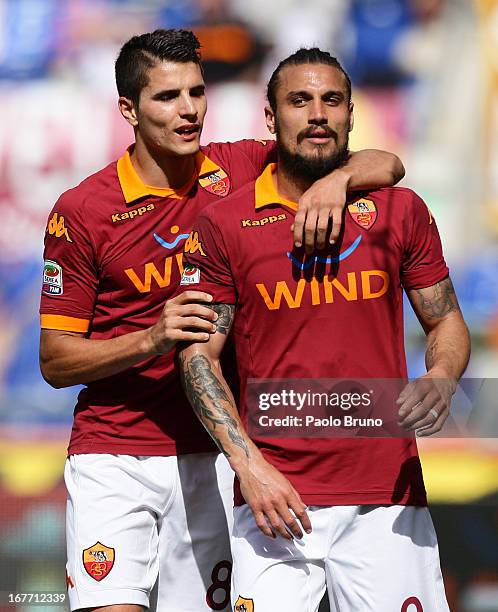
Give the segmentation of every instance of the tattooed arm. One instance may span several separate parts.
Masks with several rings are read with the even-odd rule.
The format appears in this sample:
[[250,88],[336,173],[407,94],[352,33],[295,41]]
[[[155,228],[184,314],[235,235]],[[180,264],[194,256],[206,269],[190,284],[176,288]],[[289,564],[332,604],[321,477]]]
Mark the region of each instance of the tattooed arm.
[[179,355],[180,373],[186,394],[196,414],[219,448],[225,455],[239,479],[243,497],[251,508],[258,526],[267,536],[275,537],[275,531],[287,539],[293,539],[290,533],[299,538],[303,536],[296,516],[307,533],[312,529],[304,505],[299,496],[287,479],[263,458],[262,454],[248,436],[240,419],[233,396],[223,376],[220,365],[220,356],[233,320],[235,306],[227,304],[214,304],[210,306],[219,315],[215,323],[217,330],[206,343],[192,344],[182,349]]
[[470,340],[469,333],[461,312],[451,279],[448,277],[442,281],[428,288],[409,290],[408,296],[415,312],[427,335],[426,366],[428,371],[426,375],[409,384],[403,391],[398,401],[400,408],[400,422],[406,429],[417,430],[417,435],[426,436],[440,431],[449,414],[451,398],[456,389],[457,382],[465,370],[470,356]]

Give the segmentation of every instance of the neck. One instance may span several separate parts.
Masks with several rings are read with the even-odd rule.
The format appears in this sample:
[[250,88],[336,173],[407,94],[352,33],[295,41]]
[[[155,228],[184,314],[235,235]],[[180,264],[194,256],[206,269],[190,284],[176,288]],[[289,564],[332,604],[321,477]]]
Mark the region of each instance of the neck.
[[148,149],[142,141],[137,139],[131,157],[133,165],[141,180],[147,185],[162,188],[178,189],[187,184],[194,174],[196,166],[195,159],[195,155],[177,156],[169,156],[162,154],[158,154]]
[[311,179],[297,176],[289,172],[282,163],[277,163],[277,170],[274,176],[278,193],[287,199],[293,202],[298,202],[300,198],[311,186],[315,182]]

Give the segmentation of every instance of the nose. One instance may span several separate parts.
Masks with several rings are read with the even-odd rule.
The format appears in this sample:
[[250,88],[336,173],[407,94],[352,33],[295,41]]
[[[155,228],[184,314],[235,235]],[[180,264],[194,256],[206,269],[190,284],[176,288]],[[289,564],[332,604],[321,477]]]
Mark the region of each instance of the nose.
[[321,99],[315,99],[310,106],[310,112],[308,122],[311,124],[320,125],[328,122],[327,115],[325,109],[325,105]]
[[182,95],[180,100],[181,104],[180,105],[179,112],[180,116],[185,117],[191,117],[197,115],[197,111],[194,104],[192,97],[188,94]]

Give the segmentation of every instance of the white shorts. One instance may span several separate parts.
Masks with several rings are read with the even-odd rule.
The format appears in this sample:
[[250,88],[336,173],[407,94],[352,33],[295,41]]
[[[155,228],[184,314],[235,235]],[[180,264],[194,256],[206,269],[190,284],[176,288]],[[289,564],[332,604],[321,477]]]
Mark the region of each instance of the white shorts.
[[230,609],[230,563],[229,536],[232,521],[233,473],[224,456],[213,452],[169,457],[137,457],[125,455],[88,454],[70,456],[66,462],[65,477],[68,494],[66,525],[67,535],[67,583],[71,610],[124,603],[138,604],[160,612],[191,612],[226,611]]
[[288,541],[279,536],[275,540],[265,536],[257,527],[249,507],[245,505],[235,508],[232,544],[233,565],[232,584],[232,599],[235,612],[274,612],[279,609],[288,612],[316,612],[327,586],[331,612],[449,612],[440,569],[437,541],[431,517],[427,508],[395,506],[355,506],[311,507],[308,512],[314,530],[300,540]]

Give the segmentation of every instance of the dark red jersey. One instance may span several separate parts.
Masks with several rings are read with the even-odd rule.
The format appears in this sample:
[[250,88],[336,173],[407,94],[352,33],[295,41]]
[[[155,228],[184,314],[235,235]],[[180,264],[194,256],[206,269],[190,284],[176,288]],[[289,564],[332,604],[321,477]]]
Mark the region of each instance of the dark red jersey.
[[[197,168],[190,182],[182,190],[160,189],[144,185],[134,169],[127,151],[124,156],[62,195],[50,214],[46,231],[44,277],[40,312],[42,328],[82,332],[92,339],[107,339],[146,328],[157,322],[166,300],[175,293],[183,270],[183,249],[195,219],[210,203],[221,201],[230,193],[260,175],[274,144],[249,141],[214,144],[202,147],[196,158]],[[90,383],[79,395],[69,449],[69,453],[120,453],[136,455],[168,455],[215,450],[214,445],[194,415],[181,389],[172,354],[151,358],[119,374]]]
[[[241,385],[241,416],[247,424],[247,379],[395,378],[404,379],[407,374],[404,349],[402,288],[412,289],[430,286],[444,279],[448,274],[436,225],[426,205],[412,190],[401,188],[388,188],[365,193],[349,203],[345,213],[344,232],[339,243],[318,254],[308,257],[293,247],[290,229],[298,205],[282,198],[275,189],[272,177],[275,167],[270,165],[256,182],[246,186],[224,202],[203,212],[195,223],[192,238],[201,247],[185,254],[186,272],[182,285],[212,293],[216,302],[237,304],[234,326],[234,334]],[[318,505],[351,504],[426,504],[426,497],[415,439],[359,438],[271,438],[255,435],[254,439],[267,459],[289,478],[306,503]]]

